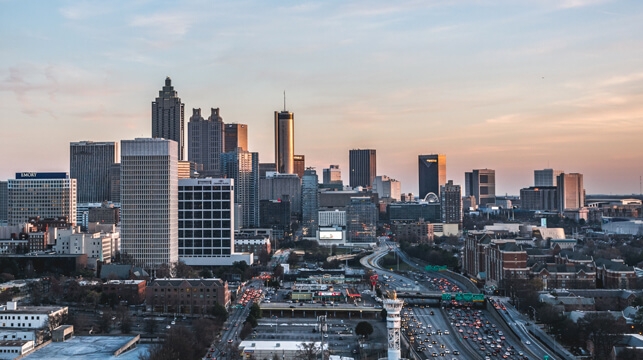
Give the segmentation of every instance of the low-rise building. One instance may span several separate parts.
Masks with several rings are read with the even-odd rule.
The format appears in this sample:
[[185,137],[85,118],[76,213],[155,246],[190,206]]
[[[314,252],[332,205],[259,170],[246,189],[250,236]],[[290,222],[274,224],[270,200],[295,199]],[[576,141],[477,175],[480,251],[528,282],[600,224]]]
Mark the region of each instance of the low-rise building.
[[635,287],[637,278],[634,268],[629,266],[625,265],[623,260],[617,259],[607,260],[609,259],[596,259],[595,262],[596,266],[597,278],[601,283],[603,288],[610,289],[631,289]]
[[0,340],[0,359],[15,359],[33,350],[35,345],[33,340]]
[[228,290],[228,283],[220,279],[212,278],[214,279],[156,279],[149,282],[146,291],[146,304],[149,310],[158,312],[169,313],[200,314],[205,314],[210,312],[216,304],[227,307],[230,303],[230,294]]
[[258,235],[253,236],[251,235],[244,235],[240,234],[234,237],[234,247],[236,252],[243,252],[252,253],[255,261],[259,259],[259,255],[264,251],[270,254],[272,249],[270,239],[268,236]]
[[4,340],[11,341],[15,340],[20,341],[33,341],[37,345],[50,336],[53,329],[57,327],[64,321],[68,314],[68,307],[44,306],[18,306],[16,302],[8,302],[6,305],[0,306],[0,340]]
[[126,301],[130,305],[137,305],[143,303],[146,298],[146,280],[110,280],[102,285],[102,292],[108,295],[115,295],[119,301]]

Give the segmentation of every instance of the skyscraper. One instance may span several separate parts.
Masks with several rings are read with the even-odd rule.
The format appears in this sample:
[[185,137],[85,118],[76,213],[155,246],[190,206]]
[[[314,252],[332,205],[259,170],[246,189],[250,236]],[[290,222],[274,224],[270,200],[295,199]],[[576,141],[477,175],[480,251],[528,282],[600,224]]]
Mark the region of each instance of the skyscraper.
[[489,169],[476,169],[471,172],[465,172],[465,196],[475,196],[477,205],[485,207],[486,205],[495,203],[495,170]]
[[454,185],[453,181],[449,180],[445,185],[441,186],[440,194],[441,204],[441,215],[443,223],[458,224],[462,222],[462,202],[461,185]]
[[210,117],[206,120],[201,116],[201,109],[193,109],[193,114],[188,123],[188,160],[195,163],[197,171],[202,176],[215,177],[221,174],[220,162],[224,146],[224,126],[223,119],[220,115],[219,108],[212,108]]
[[116,203],[120,203],[120,163],[115,163],[110,166],[109,175],[109,182],[110,190],[109,201]]
[[559,212],[563,212],[568,209],[578,209],[585,206],[585,191],[583,181],[583,174],[577,173],[572,173],[568,174],[562,173],[557,176],[557,189]]
[[298,175],[300,179],[303,178],[304,172],[306,167],[305,164],[305,155],[294,155],[293,158],[294,170],[294,174]]
[[433,154],[429,155],[418,155],[418,162],[419,188],[419,198],[422,199],[429,193],[433,193],[439,196],[440,186],[447,184],[446,183],[446,155],[438,154]]
[[225,129],[224,142],[224,152],[230,152],[239,147],[246,151],[248,150],[248,126],[245,124],[240,124],[232,123],[230,124],[225,124],[224,129]]
[[349,184],[352,189],[359,186],[366,187],[372,187],[376,174],[376,150],[372,149],[354,149],[349,151]]
[[7,224],[8,216],[8,181],[0,181],[0,226]]
[[323,184],[342,184],[341,171],[339,168],[339,165],[331,165],[327,168],[323,169]]
[[122,251],[132,257],[136,265],[149,269],[155,269],[162,265],[178,262],[178,145],[174,140],[138,138],[134,140],[121,140],[121,229]]
[[218,265],[217,258],[229,256],[234,252],[234,205],[234,179],[207,178],[201,179],[179,179],[179,242],[178,249],[180,259],[189,265]]
[[70,178],[68,174],[63,172],[44,173],[30,172],[16,173],[16,178],[8,180],[8,215],[8,226],[22,225],[27,222],[30,217],[52,218],[67,217],[69,223],[75,223],[76,219],[77,201],[76,203],[77,194],[76,179]]
[[184,105],[172,85],[170,77],[166,77],[165,86],[159,91],[159,95],[152,104],[152,137],[173,140],[177,143],[177,150],[178,160],[184,160],[185,136],[184,111]]
[[534,187],[553,186],[557,186],[557,176],[564,172],[561,170],[547,169],[541,170],[534,170]]
[[235,212],[235,217],[241,217],[240,222],[241,226],[245,228],[259,227],[259,171],[258,167],[259,161],[259,154],[255,152],[249,152],[238,148],[233,151],[222,154],[221,159],[222,171],[225,177],[234,179],[234,184],[235,204],[241,206],[241,213]]
[[354,243],[365,242],[376,242],[377,219],[378,213],[378,208],[372,201],[370,197],[352,197],[350,203],[346,209],[346,221],[348,242]]
[[82,141],[80,142],[70,142],[70,177],[77,180],[77,203],[97,203],[109,200],[110,196],[109,174],[110,168],[117,160],[117,146],[115,142],[103,142]]
[[275,161],[278,172],[284,174],[291,174],[295,173],[294,162],[294,114],[285,110],[280,112],[274,111],[275,143]]
[[400,182],[385,175],[381,176],[376,176],[373,186],[373,191],[378,193],[379,199],[388,199],[392,200],[399,201],[401,197],[401,184]]
[[301,202],[302,210],[302,228],[304,235],[311,236],[315,236],[318,228],[319,195],[318,194],[318,177],[315,170],[312,167],[305,170],[302,180]]

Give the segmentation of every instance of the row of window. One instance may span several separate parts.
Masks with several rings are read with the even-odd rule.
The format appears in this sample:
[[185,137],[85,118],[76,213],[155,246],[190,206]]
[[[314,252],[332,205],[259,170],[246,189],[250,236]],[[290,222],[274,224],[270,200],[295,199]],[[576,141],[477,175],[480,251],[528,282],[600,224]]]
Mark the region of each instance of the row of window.
[[178,205],[178,209],[181,210],[185,209],[186,210],[193,210],[191,209],[199,210],[206,209],[204,210],[215,209],[230,209],[230,201],[210,201],[200,202],[184,201],[180,201]]
[[206,191],[229,191],[234,189],[234,187],[232,186],[179,186],[179,190],[182,191],[199,191],[197,192]]
[[216,230],[208,229],[206,230],[179,230],[179,238],[190,238],[221,239],[229,239],[231,235],[231,230]]
[[206,255],[204,256],[215,255],[230,255],[231,251],[229,248],[225,248],[221,249],[180,249],[178,250],[178,254],[179,256],[186,255],[192,255],[199,256]]
[[[181,292],[188,292],[186,293],[193,292],[199,292],[203,293],[205,289],[205,292],[210,292],[210,288],[179,288],[181,289],[175,288],[169,288],[168,290],[167,288],[167,292],[172,292],[172,291],[176,293]],[[160,292],[166,292],[165,288],[154,288],[154,292],[158,292],[160,289]],[[216,289],[212,289],[212,292],[216,293],[217,291]]]
[[216,239],[214,240],[207,239],[205,240],[179,239],[178,244],[179,248],[183,248],[185,247],[190,248],[195,247],[199,248],[203,247],[208,248],[219,248],[221,247],[228,248],[231,246],[231,242],[229,238],[221,240]]
[[[0,315],[0,320],[16,320],[16,316],[14,315]],[[40,320],[40,316],[31,316],[31,320]],[[29,315],[25,315],[27,316],[23,316],[24,320],[29,320]],[[19,314],[17,317],[17,320],[21,320],[21,316]]]

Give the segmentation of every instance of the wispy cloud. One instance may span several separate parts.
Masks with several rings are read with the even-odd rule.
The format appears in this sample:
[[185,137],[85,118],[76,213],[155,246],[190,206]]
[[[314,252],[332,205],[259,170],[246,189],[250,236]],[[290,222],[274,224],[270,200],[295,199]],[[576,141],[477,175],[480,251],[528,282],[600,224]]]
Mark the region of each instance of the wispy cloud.
[[71,20],[80,20],[102,15],[113,12],[113,8],[109,6],[110,2],[98,2],[93,1],[89,2],[81,2],[70,5],[59,9],[59,13],[65,18]]
[[577,8],[596,5],[599,4],[607,2],[611,0],[564,0],[560,1],[556,1],[558,2],[558,7],[561,8],[566,9],[573,8]]
[[178,12],[167,12],[163,13],[158,13],[142,16],[136,16],[129,22],[132,27],[147,29],[160,36],[170,35],[171,36],[182,36],[186,34],[197,20],[197,15]]

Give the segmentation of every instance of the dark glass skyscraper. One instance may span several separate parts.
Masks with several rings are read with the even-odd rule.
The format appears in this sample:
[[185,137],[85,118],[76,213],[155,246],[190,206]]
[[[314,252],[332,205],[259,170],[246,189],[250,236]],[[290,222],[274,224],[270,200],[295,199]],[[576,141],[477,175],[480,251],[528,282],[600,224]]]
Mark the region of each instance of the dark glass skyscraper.
[[419,188],[419,198],[422,199],[430,192],[439,196],[440,192],[440,186],[445,185],[446,183],[446,155],[434,154],[429,155],[418,155],[418,162]]
[[110,168],[117,160],[116,142],[101,142],[84,141],[70,143],[70,177],[77,180],[77,203],[95,203],[110,200],[110,189],[109,176]]
[[372,187],[376,174],[376,150],[372,149],[354,149],[349,151],[349,185],[353,188],[360,186],[365,187]]
[[241,148],[246,151],[248,150],[248,125],[242,124],[230,123],[232,124],[225,124],[224,139],[224,152],[229,152],[234,151],[237,147]]
[[178,160],[184,160],[185,136],[184,109],[184,105],[172,85],[170,77],[166,77],[165,85],[159,93],[159,95],[152,104],[152,138],[162,138],[176,141],[178,145]]
[[275,160],[277,171],[283,174],[291,174],[295,173],[294,160],[294,114],[285,110],[280,112],[274,111],[275,141]]
[[318,183],[318,177],[315,170],[313,168],[309,168],[304,171],[304,175],[302,179],[301,203],[302,205],[302,229],[305,236],[315,236],[318,229],[318,216],[319,206]]
[[210,117],[206,120],[201,116],[201,109],[193,109],[193,114],[188,124],[188,160],[197,164],[197,171],[204,176],[216,177],[221,175],[220,159],[223,152],[224,132],[224,128],[223,119],[220,115],[219,108],[212,108]]
[[259,227],[259,154],[255,152],[248,152],[238,148],[234,151],[221,154],[221,162],[222,172],[225,177],[234,179],[235,204],[240,206],[241,213],[235,213],[235,216],[241,216],[241,227],[246,228]]

